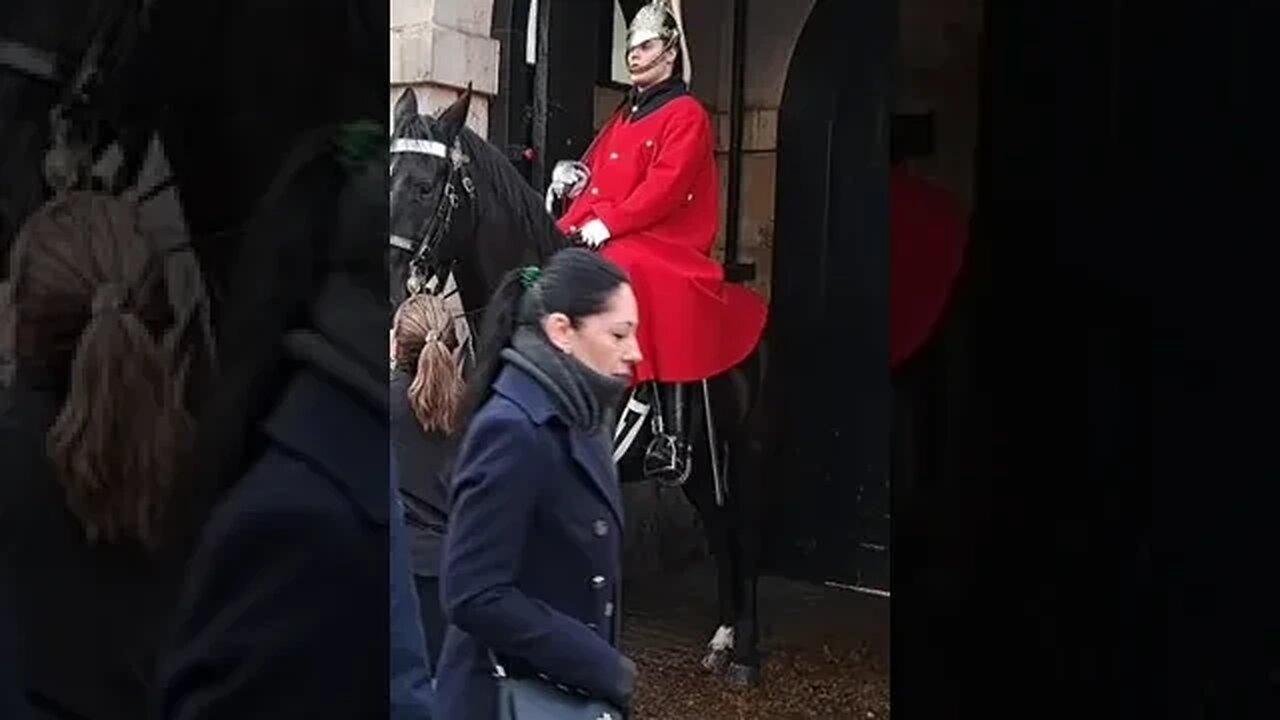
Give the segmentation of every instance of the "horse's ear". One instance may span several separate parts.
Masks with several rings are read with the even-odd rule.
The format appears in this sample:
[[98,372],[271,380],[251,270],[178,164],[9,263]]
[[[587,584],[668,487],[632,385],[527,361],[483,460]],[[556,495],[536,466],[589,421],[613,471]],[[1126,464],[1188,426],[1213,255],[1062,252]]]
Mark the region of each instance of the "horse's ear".
[[400,127],[406,122],[417,118],[419,115],[418,103],[416,95],[412,87],[406,87],[396,102],[394,109],[394,119],[395,127]]
[[456,101],[441,112],[438,121],[447,142],[452,143],[465,125],[469,114],[469,109],[472,96],[472,84],[468,83],[466,89]]

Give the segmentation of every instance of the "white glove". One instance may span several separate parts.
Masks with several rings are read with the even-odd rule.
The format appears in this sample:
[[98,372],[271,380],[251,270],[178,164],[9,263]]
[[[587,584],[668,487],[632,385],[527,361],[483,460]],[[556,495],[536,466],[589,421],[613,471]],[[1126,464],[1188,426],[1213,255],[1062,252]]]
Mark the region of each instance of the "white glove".
[[556,197],[562,197],[575,198],[582,193],[590,179],[590,170],[586,165],[578,161],[566,161],[558,161],[553,170],[550,187],[555,188]]
[[597,248],[611,237],[611,233],[601,220],[597,219],[593,219],[584,225],[580,230],[580,234],[584,242],[593,249]]

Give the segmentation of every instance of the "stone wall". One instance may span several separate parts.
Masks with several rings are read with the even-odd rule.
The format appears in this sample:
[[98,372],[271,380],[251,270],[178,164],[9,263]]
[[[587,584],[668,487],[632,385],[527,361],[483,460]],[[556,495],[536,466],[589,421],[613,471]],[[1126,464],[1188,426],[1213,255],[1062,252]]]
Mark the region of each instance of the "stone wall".
[[492,0],[391,0],[389,117],[395,101],[405,87],[413,88],[417,93],[421,111],[433,113],[452,103],[469,82],[474,90],[467,126],[483,136],[487,136],[489,99],[498,92],[499,42],[490,36],[492,21]]

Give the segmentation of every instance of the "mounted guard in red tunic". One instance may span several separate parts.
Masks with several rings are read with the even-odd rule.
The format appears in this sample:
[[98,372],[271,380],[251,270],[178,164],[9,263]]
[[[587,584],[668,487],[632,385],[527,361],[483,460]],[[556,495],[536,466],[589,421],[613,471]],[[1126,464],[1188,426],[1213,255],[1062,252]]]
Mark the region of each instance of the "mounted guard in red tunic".
[[720,215],[720,186],[715,156],[715,135],[709,113],[687,88],[692,73],[678,1],[654,0],[637,13],[628,31],[627,60],[633,86],[623,103],[604,126],[580,162],[567,161],[557,164],[547,196],[571,199],[558,223],[563,233],[579,236],[629,273],[640,308],[639,340],[644,358],[637,368],[635,382],[655,381],[662,429],[646,451],[646,473],[669,482],[683,482],[690,468],[688,385],[725,372],[746,358],[761,339],[767,314],[766,300],[747,288],[726,282],[722,265],[711,257]]

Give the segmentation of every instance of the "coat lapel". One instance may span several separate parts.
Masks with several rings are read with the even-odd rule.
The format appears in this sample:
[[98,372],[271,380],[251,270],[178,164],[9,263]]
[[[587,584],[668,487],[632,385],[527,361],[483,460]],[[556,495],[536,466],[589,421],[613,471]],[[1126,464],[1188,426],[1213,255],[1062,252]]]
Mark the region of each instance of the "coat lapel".
[[618,526],[622,527],[624,522],[621,492],[612,458],[601,444],[588,436],[582,431],[576,428],[570,428],[571,455],[584,470],[593,484],[606,500]]
[[[571,456],[587,475],[589,484],[593,486],[606,501],[619,527],[623,524],[623,503],[615,467],[608,447],[594,440],[584,432],[564,422],[560,425],[568,430]],[[554,416],[563,420],[547,392],[529,375],[513,366],[507,366],[500,373],[494,384],[495,390],[523,408],[534,423],[543,424]]]

